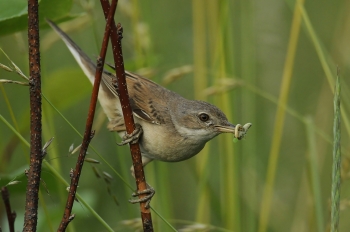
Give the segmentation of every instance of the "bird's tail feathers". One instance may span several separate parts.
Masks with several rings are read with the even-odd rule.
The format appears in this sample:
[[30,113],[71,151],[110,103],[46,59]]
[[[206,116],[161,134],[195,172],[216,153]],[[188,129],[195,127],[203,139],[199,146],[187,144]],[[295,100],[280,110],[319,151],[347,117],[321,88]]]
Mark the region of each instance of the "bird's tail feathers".
[[[115,120],[120,118],[121,112],[120,104],[119,99],[117,95],[117,92],[114,87],[112,82],[115,77],[114,75],[106,71],[104,71],[102,76],[102,80],[100,89],[99,94],[99,100],[109,120]],[[93,85],[94,82],[96,69],[96,65],[67,34],[60,29],[57,25],[50,20],[46,19],[47,23],[52,27],[61,38],[64,42],[85,74]]]
[[46,21],[55,31],[61,38],[64,42],[70,51],[81,68],[85,74],[89,79],[91,83],[93,83],[95,74],[96,66],[93,62],[82,50],[68,35],[64,32],[53,22],[48,19],[46,19]]

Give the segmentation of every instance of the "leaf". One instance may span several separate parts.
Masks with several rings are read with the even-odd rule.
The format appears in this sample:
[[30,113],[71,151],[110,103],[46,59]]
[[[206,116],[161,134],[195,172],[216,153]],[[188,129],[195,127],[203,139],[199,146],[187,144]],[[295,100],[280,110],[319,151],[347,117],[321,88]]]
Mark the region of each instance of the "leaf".
[[12,1],[0,0],[0,21],[4,21],[4,20],[13,18],[25,15],[27,14],[27,4],[28,4],[26,0],[14,0]]
[[[28,25],[27,18],[27,0],[0,0],[0,36],[20,31],[26,29]],[[40,0],[39,3],[39,22],[40,26],[46,25],[45,18],[49,18],[53,20],[58,20],[62,21],[62,19],[68,20],[72,18],[68,16],[70,10],[72,6],[73,0]]]

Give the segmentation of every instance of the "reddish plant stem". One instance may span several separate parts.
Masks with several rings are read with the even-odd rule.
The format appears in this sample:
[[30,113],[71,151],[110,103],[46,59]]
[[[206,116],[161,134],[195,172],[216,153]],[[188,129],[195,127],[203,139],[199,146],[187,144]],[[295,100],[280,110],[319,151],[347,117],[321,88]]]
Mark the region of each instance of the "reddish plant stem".
[[7,188],[8,187],[2,187],[1,191],[2,199],[3,199],[6,210],[8,221],[9,227],[9,231],[11,232],[15,232],[15,228],[14,224],[15,222],[16,214],[15,212],[11,212],[11,207],[9,197],[9,192]]
[[41,147],[42,141],[42,126],[41,121],[42,117],[41,112],[41,85],[40,62],[39,39],[39,29],[38,6],[38,0],[28,0],[28,35],[29,57],[30,78],[29,76],[30,103],[30,166],[28,174],[28,179],[26,193],[26,201],[23,231],[36,231],[38,211],[38,198],[42,160],[42,151]]
[[76,166],[71,177],[71,182],[69,192],[65,209],[58,231],[65,231],[67,226],[68,226],[69,222],[73,220],[75,215],[71,213],[76,193],[79,180],[87,150],[90,142],[95,132],[91,131],[93,122],[98,95],[104,63],[108,45],[110,30],[111,32],[111,24],[116,8],[117,4],[117,0],[112,0],[111,8],[108,13],[108,17],[101,49],[100,54],[97,60],[97,64],[94,84],[93,88],[92,93],[86,126],[83,140]]
[[[112,29],[111,34],[111,40],[114,58],[117,79],[118,85],[118,95],[121,103],[126,129],[127,133],[130,134],[135,130],[135,125],[132,110],[130,104],[126,81],[121,42],[122,38],[122,28],[120,24],[116,27],[114,20],[113,20],[111,25]],[[146,179],[144,173],[142,162],[141,154],[139,144],[135,143],[136,144],[130,144],[130,148],[133,164],[137,189],[139,191],[147,189]],[[145,207],[146,203],[142,202],[141,201],[140,206],[141,216],[143,224],[144,231],[153,231],[152,219],[150,210]],[[104,13],[106,19],[107,17],[107,13],[109,10],[109,0],[100,0]],[[144,197],[144,194],[139,196],[140,199]]]

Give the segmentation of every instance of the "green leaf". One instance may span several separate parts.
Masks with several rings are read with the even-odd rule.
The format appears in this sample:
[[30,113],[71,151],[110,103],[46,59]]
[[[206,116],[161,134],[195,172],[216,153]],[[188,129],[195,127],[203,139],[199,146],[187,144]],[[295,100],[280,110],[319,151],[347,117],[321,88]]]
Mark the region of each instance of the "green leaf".
[[27,13],[27,1],[25,0],[16,0],[10,1],[4,0],[0,0],[0,21],[5,21],[3,20],[10,19],[16,17],[17,17],[28,14]]
[[[20,31],[26,29],[28,25],[27,18],[27,0],[0,0],[0,36]],[[40,26],[46,25],[45,18],[49,18],[53,20],[58,20],[63,18],[70,19],[68,16],[70,10],[72,6],[73,0],[40,0],[39,3],[39,20]]]

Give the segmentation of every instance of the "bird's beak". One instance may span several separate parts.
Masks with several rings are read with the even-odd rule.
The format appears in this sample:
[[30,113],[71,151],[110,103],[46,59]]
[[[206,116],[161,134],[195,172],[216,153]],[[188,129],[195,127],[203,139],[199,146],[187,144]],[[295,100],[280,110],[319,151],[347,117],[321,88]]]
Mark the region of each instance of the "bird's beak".
[[219,132],[224,133],[235,133],[235,125],[232,124],[228,126],[216,125],[215,126],[215,127]]

